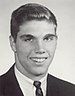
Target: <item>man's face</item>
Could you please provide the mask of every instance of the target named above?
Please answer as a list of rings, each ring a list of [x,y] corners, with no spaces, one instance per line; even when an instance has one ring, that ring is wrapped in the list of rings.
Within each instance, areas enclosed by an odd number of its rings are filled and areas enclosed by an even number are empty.
[[[20,29],[20,30],[17,35],[16,44],[15,42],[11,42],[14,44],[11,44],[12,46],[13,51],[15,52],[16,60],[16,65],[20,72],[22,72],[22,73],[30,78],[32,78],[32,79],[36,77],[36,76],[40,76],[40,77],[44,76],[47,72],[49,65],[50,65],[53,58],[56,47],[57,41],[55,31],[55,27],[56,27],[53,23],[49,23],[46,21],[39,21],[31,20],[33,21],[28,21],[28,22],[23,24],[19,27]]]

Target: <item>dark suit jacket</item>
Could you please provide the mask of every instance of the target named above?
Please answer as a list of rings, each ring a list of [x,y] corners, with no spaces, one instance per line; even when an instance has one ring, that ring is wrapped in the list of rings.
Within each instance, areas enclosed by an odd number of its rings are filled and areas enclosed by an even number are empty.
[[[47,92],[46,96],[75,96],[75,85],[72,84],[59,79],[53,76],[48,74],[47,81]],[[0,77],[0,96],[23,96],[23,94],[16,79],[14,72],[14,65],[7,73],[1,76]]]

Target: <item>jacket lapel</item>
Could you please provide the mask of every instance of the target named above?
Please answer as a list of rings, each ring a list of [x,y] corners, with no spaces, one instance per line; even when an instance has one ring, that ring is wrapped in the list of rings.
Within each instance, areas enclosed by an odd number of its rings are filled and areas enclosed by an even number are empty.
[[[23,94],[16,79],[14,72],[14,65],[8,72],[6,77],[5,84],[5,88],[4,93],[5,95],[3,96],[23,96]]]
[[[48,74],[47,81],[47,85],[46,96],[59,96],[58,88],[57,87],[57,83],[56,85],[55,81],[52,76]]]

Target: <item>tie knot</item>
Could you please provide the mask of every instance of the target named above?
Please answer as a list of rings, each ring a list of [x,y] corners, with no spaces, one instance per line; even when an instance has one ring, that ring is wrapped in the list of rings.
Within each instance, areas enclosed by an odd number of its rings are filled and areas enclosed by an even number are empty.
[[[34,81],[33,85],[37,88],[40,88],[41,84],[41,82],[39,81]]]

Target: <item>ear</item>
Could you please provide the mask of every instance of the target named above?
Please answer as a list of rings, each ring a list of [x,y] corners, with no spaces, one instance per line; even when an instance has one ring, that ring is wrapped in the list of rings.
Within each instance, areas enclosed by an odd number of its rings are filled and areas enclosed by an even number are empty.
[[[14,38],[11,36],[9,36],[10,45],[13,51],[16,52],[16,43],[14,42]]]

